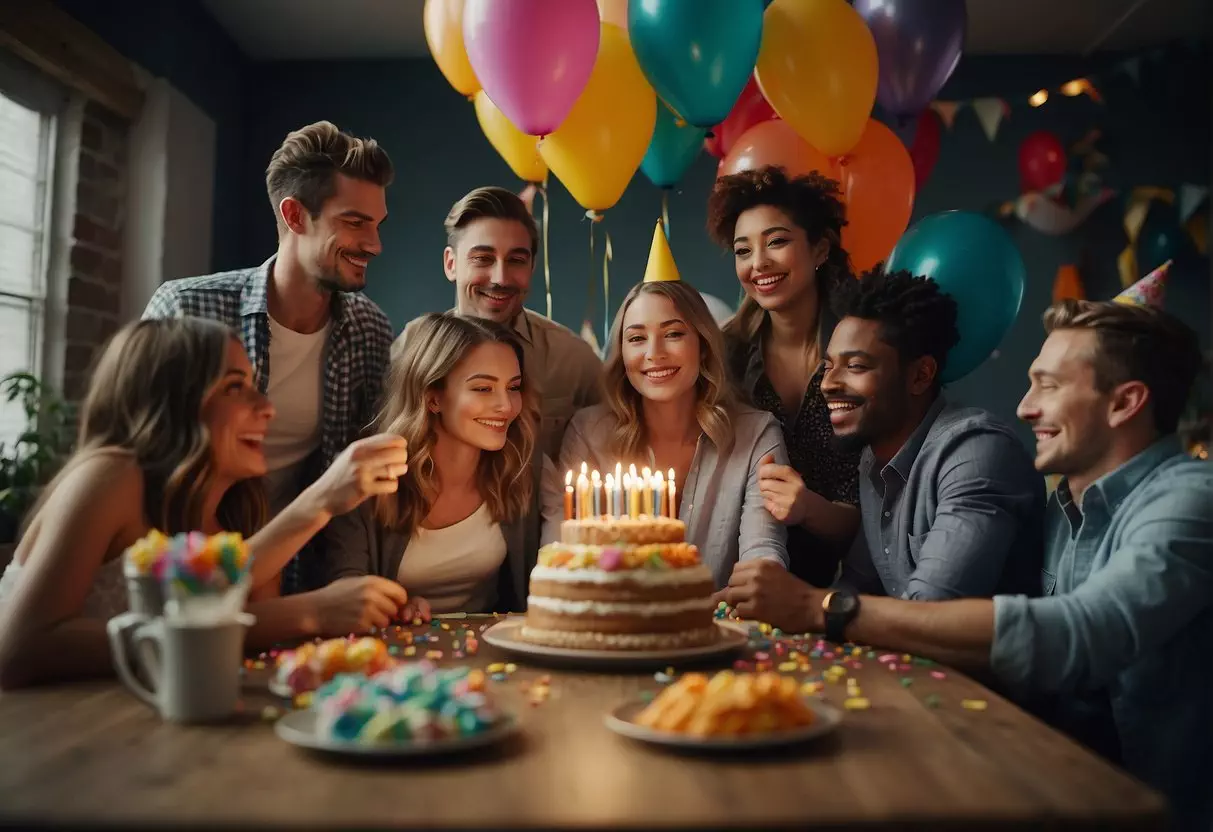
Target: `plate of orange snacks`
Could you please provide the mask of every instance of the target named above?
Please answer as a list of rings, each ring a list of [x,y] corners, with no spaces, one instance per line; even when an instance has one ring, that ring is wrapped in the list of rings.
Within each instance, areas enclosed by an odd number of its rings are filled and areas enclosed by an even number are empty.
[[[626,737],[655,744],[702,749],[737,750],[768,748],[805,742],[828,734],[842,722],[842,714],[836,708],[802,694],[797,678],[772,672],[740,673],[725,670],[710,677],[701,673],[686,673],[649,702],[635,700],[624,703],[606,716],[605,721],[608,728]]]
[[[273,677],[268,684],[272,694],[288,698],[313,691],[339,674],[352,673],[370,676],[392,667],[399,662],[389,654],[388,645],[381,639],[370,637],[345,637],[305,643],[293,650],[285,651],[278,656]]]

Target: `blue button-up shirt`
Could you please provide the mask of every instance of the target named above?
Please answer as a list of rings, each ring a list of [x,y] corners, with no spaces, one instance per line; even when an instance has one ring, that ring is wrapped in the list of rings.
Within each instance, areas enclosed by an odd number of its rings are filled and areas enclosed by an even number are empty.
[[[914,600],[944,600],[961,597],[990,597],[999,592],[1036,594],[1043,545],[1042,532],[1045,503],[1044,481],[1015,432],[982,409],[951,406],[941,395],[926,413],[916,430],[887,464],[878,465],[870,448],[863,451],[859,469],[861,531],[844,561],[840,583],[864,592]]]
[[[995,633],[990,662],[997,676],[1023,691],[1059,694],[1056,717],[1063,727],[1078,726],[1090,737],[1101,716],[1119,752],[1120,762],[1131,773],[1168,795],[1179,828],[1209,830],[1213,815],[1213,466],[1187,457],[1173,435],[1158,442],[1089,486],[1078,507],[1064,479],[1050,500],[1047,517],[1047,545],[1042,580],[1045,597],[999,596],[994,599]]]

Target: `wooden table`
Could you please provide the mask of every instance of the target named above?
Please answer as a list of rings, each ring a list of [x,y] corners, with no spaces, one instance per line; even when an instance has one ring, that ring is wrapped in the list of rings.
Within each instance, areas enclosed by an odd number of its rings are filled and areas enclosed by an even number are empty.
[[[890,671],[878,654],[863,653],[849,670],[871,708],[849,711],[836,734],[794,752],[714,757],[664,751],[616,736],[603,725],[602,715],[626,698],[662,687],[653,674],[607,675],[522,666],[491,689],[521,714],[523,733],[495,749],[453,758],[384,765],[352,762],[302,751],[278,739],[261,711],[276,702],[265,689],[268,670],[249,671],[244,716],[222,727],[183,727],[167,724],[115,683],[97,682],[0,696],[0,824],[89,826],[293,829],[328,827],[617,828],[1018,829],[1159,829],[1165,805],[1158,795],[961,674],[921,663]],[[451,645],[463,628],[481,629],[485,622],[469,619],[435,631],[437,643],[420,645],[418,655],[440,648],[443,662],[462,661],[481,667],[507,659],[481,640],[478,654],[454,660]],[[547,673],[551,676],[549,700],[535,707],[522,688]],[[825,684],[822,696],[840,706],[847,696],[845,681]],[[805,678],[818,677],[833,661],[819,656]],[[985,700],[986,710],[965,710],[961,700]]]

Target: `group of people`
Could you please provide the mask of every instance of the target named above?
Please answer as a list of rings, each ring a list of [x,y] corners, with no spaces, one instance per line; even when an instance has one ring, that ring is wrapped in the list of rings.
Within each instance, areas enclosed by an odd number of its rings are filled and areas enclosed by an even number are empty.
[[[455,288],[455,309],[414,319],[396,339],[384,313],[361,293],[380,243],[393,167],[384,149],[321,121],[290,134],[267,166],[267,192],[278,223],[278,252],[257,268],[166,282],[99,356],[80,416],[77,448],[35,506],[0,584],[0,685],[7,688],[110,671],[105,619],[123,610],[122,552],[149,531],[242,532],[252,553],[250,645],[360,632],[442,612],[523,611],[538,547],[559,535],[565,470],[633,463],[675,472],[679,515],[716,579],[718,595],[746,619],[936,658],[978,674],[1168,794],[1179,822],[1208,829],[1213,771],[1213,473],[1181,449],[1176,425],[1202,361],[1195,333],[1158,308],[1067,300],[1046,311],[1044,340],[1018,412],[1036,434],[1035,459],[992,414],[947,401],[939,380],[958,337],[956,303],[931,280],[900,272],[853,275],[842,242],[845,211],[836,182],[770,167],[719,178],[707,205],[710,235],[732,253],[745,300],[721,328],[694,287],[674,274],[634,285],[618,311],[603,360],[572,331],[524,307],[539,244],[529,206],[505,188],[480,187],[458,201],[447,216],[443,270]],[[1043,474],[1063,475],[1048,497]]]

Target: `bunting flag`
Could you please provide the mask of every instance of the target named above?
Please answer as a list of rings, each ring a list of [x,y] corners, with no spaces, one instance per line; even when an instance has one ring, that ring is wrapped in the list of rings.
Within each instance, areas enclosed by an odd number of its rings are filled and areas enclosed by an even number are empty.
[[[1052,297],[1054,303],[1067,299],[1082,300],[1086,299],[1085,289],[1078,268],[1072,264],[1066,264],[1059,267],[1053,284]]]
[[[1136,245],[1143,225],[1148,214],[1151,201],[1156,200],[1174,204],[1175,194],[1172,189],[1149,186],[1142,186],[1133,189],[1126,201],[1126,207],[1123,220],[1127,241],[1127,245],[1117,258],[1117,265],[1122,287],[1127,288],[1137,281],[1139,272],[1136,254]]]
[[[1200,255],[1204,256],[1208,255],[1208,233],[1209,217],[1207,211],[1202,211],[1190,217],[1184,227],[1191,239],[1195,248]]]
[[[1190,183],[1180,185],[1179,196],[1179,217],[1181,223],[1186,223],[1208,198],[1209,190],[1208,186]]]
[[[973,100],[971,104],[975,113],[988,140],[992,142],[995,140],[1003,118],[1009,115],[1009,105],[1001,98],[979,98]]]
[[[957,113],[961,106],[961,102],[951,101],[933,101],[930,106],[939,116],[947,129],[952,129]]]

